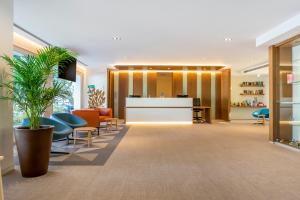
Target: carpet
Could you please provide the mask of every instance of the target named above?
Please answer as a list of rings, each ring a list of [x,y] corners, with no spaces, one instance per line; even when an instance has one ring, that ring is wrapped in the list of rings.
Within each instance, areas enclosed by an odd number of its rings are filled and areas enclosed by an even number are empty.
[[[92,144],[88,148],[87,141],[81,140],[76,140],[75,146],[72,139],[67,146],[66,141],[52,142],[52,151],[61,152],[69,152],[69,154],[56,154],[51,153],[50,157],[50,161],[49,165],[56,166],[67,165],[65,166],[72,165],[94,165],[103,166],[110,157],[122,139],[128,131],[128,127],[123,124],[119,125],[117,131],[116,129],[106,130],[101,130],[99,137],[96,132],[93,134],[93,138]],[[14,147],[14,161],[16,166],[19,166],[19,161],[16,147]],[[86,136],[84,133],[82,136]]]
[[[123,125],[119,125],[117,130],[110,130],[102,132],[98,137],[97,133],[94,137],[92,144],[88,148],[87,141],[81,140],[76,140],[75,146],[72,139],[69,145],[66,145],[64,141],[62,142],[54,142],[53,145],[52,150],[66,152],[70,152],[70,154],[65,155],[55,154],[51,154],[50,161],[50,165],[104,165],[125,135],[128,129],[129,128]]]

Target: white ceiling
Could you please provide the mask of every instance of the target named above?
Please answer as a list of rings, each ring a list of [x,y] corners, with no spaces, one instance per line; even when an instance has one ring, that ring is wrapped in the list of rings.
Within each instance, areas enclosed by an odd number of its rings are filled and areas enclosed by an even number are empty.
[[[108,65],[121,64],[202,64],[215,65],[219,64],[232,66],[235,71],[267,61],[267,47],[256,48],[255,39],[275,26],[300,13],[300,0],[294,0],[277,1],[271,0],[253,0],[249,1],[231,0],[119,0],[14,0],[14,7],[15,23],[52,44],[69,48],[78,52],[82,61],[86,63],[93,69],[105,69]],[[223,40],[227,37],[233,38],[231,43],[227,43]],[[123,39],[116,41],[112,39],[117,36]]]

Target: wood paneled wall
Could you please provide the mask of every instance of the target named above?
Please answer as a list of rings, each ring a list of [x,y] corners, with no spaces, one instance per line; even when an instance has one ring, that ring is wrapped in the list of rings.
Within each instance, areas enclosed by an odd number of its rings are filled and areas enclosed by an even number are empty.
[[[119,105],[119,118],[124,119],[125,115],[125,110],[126,98],[128,95],[128,73],[122,73],[124,72],[120,73],[119,74],[119,97],[118,101]]]
[[[183,79],[183,73],[181,72],[174,72],[173,75],[173,97],[177,97],[178,94],[182,94],[183,84],[182,85]]]
[[[187,75],[187,93],[189,97],[196,98],[197,96],[197,73],[195,72],[188,72]]]
[[[211,74],[209,73],[202,73],[202,89],[201,102],[203,106],[211,106]]]
[[[212,86],[212,74],[207,72],[201,72],[201,101],[203,106],[210,106],[215,105],[215,118],[218,119],[229,120],[230,105],[230,101],[231,73],[230,69],[225,69],[227,70],[222,70],[222,73],[215,73],[215,88],[211,88]],[[114,90],[116,82],[114,80],[114,73],[108,70],[108,105],[109,107],[118,109],[119,116],[115,116],[121,118],[125,118],[125,102],[128,95],[129,85],[129,76],[127,72],[119,72],[118,84],[118,95],[114,97]],[[147,72],[147,96],[153,97],[157,97],[157,72]],[[197,72],[187,72],[187,92],[188,96],[193,98],[197,96]],[[174,72],[172,76],[173,91],[172,92],[173,97],[183,93],[183,72]],[[134,72],[132,78],[133,76],[133,94],[138,95],[143,95],[143,72]],[[215,90],[215,99],[212,99],[212,90]],[[118,104],[114,106],[114,98]]]
[[[133,93],[134,95],[138,95],[142,96],[143,94],[143,73],[141,72],[133,72]]]
[[[157,84],[156,83],[157,77],[157,73],[155,72],[150,72],[148,73],[147,74],[147,96],[150,97],[148,96],[152,97],[156,97],[156,88]]]

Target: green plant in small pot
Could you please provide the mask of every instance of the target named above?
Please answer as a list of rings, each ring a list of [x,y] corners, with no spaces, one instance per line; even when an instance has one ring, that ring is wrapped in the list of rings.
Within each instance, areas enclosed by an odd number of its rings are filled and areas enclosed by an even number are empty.
[[[27,55],[19,57],[15,57],[11,58],[7,56],[1,56],[11,68],[10,72],[3,72],[0,82],[1,94],[1,99],[15,102],[21,110],[25,112],[26,116],[29,120],[29,127],[18,126],[14,128],[16,142],[20,164],[21,172],[23,177],[35,177],[43,175],[47,173],[51,148],[52,138],[53,126],[42,126],[40,123],[40,117],[42,117],[47,108],[52,104],[55,98],[64,98],[70,95],[70,93],[62,82],[55,82],[49,84],[57,70],[58,63],[70,60],[75,56],[73,53],[66,49],[58,47],[46,47],[38,51],[36,55]]]

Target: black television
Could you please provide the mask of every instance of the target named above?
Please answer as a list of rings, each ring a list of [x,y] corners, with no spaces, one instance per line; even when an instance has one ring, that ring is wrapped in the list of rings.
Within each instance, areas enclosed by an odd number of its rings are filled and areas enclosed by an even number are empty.
[[[58,64],[58,78],[65,79],[63,80],[68,80],[74,82],[76,82],[76,68],[77,62],[76,58],[72,58],[74,59],[68,59],[70,60],[63,61]]]

